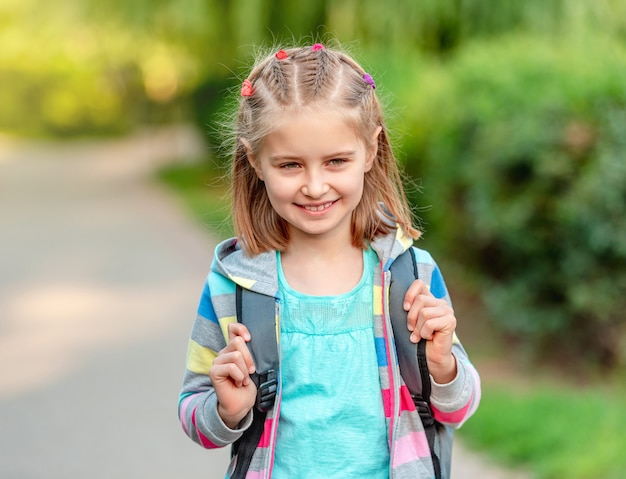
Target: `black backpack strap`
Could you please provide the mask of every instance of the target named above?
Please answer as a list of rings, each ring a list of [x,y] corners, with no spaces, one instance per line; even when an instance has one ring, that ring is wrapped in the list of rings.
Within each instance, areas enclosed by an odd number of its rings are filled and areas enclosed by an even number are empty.
[[[395,259],[391,266],[391,282],[389,290],[389,305],[390,315],[399,365],[401,375],[410,392],[423,424],[430,448],[436,479],[441,479],[441,466],[435,450],[435,441],[437,433],[437,424],[433,417],[430,402],[431,384],[426,355],[426,340],[422,338],[418,344],[410,342],[410,334],[407,328],[407,312],[403,309],[404,297],[410,285],[419,277],[416,259],[412,247]]]
[[[237,320],[247,327],[252,339],[247,344],[255,364],[256,372],[252,374],[251,378],[257,387],[257,397],[251,426],[233,446],[233,454],[237,454],[237,463],[231,479],[240,479],[244,478],[249,468],[254,453],[262,435],[267,414],[274,404],[277,389],[278,373],[278,349],[276,335],[276,307],[274,298],[247,290],[237,284],[236,291],[236,308]]]
[[[417,264],[411,247],[396,258],[391,266],[391,282],[389,290],[389,310],[401,375],[404,381],[412,395],[421,395],[423,390],[422,383],[422,378],[417,360],[417,344],[410,342],[410,334],[407,328],[407,313],[403,307],[405,295],[409,287],[418,277]]]
[[[413,400],[422,421],[427,438],[430,450],[436,479],[441,479],[442,475],[440,460],[435,449],[435,442],[437,435],[437,429],[438,425],[433,416],[430,401],[431,386],[426,354],[426,340],[422,338],[417,345],[417,360],[421,377],[422,387],[422,391],[421,395],[412,395]]]
[[[244,479],[250,466],[253,455],[261,438],[267,413],[255,410],[253,414],[253,419],[252,423],[241,438],[234,443],[232,449],[232,455],[237,455],[237,461],[231,479]]]

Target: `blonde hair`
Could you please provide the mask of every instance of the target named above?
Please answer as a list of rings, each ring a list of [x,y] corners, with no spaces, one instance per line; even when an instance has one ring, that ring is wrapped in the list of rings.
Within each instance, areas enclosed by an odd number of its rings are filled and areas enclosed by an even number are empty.
[[[253,255],[272,250],[285,250],[289,241],[287,222],[274,211],[262,182],[248,160],[246,146],[255,156],[260,151],[264,138],[273,131],[281,115],[307,107],[320,106],[337,109],[352,121],[358,136],[368,145],[376,129],[383,128],[378,136],[377,154],[371,170],[365,173],[363,195],[352,215],[352,245],[365,248],[376,236],[386,234],[398,227],[415,240],[421,235],[413,225],[411,211],[403,188],[401,175],[389,141],[380,102],[374,90],[373,82],[363,79],[366,73],[360,65],[345,53],[316,44],[313,48],[309,46],[281,50],[257,61],[246,81],[234,123],[235,148],[231,170],[232,215],[235,232],[247,254]]]

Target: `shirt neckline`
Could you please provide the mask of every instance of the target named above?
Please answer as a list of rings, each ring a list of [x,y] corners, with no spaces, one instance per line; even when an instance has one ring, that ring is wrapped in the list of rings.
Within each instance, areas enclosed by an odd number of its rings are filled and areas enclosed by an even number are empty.
[[[276,251],[277,266],[279,287],[290,295],[302,299],[313,300],[317,299],[324,300],[332,300],[343,299],[354,295],[366,284],[373,270],[371,258],[370,255],[374,252],[369,248],[363,250],[363,269],[361,277],[358,283],[349,291],[345,293],[334,295],[311,295],[303,293],[291,287],[286,278],[283,271],[280,251]]]

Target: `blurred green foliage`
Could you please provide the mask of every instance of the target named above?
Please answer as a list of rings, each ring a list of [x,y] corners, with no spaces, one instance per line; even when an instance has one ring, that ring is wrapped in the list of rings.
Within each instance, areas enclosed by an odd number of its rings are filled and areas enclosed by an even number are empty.
[[[139,124],[176,120],[181,118],[181,101],[195,86],[206,70],[199,64],[201,53],[191,47],[206,42],[193,32],[202,32],[207,24],[198,17],[198,9],[189,10],[190,1],[172,2],[116,2],[62,0],[51,4],[28,0],[4,0],[0,5],[0,81],[0,131],[31,136],[73,136],[83,134],[112,134],[126,132]]]
[[[623,38],[626,27],[626,6],[622,0],[528,0],[524,2],[492,2],[488,0],[392,0],[385,2],[370,0],[313,0],[305,2],[254,0],[60,0],[52,4],[29,0],[2,0],[0,11],[0,131],[31,135],[107,134],[126,131],[139,123],[184,120],[191,114],[189,107],[194,98],[203,100],[202,105],[220,106],[216,100],[241,70],[242,62],[248,61],[255,45],[323,38],[328,35],[348,45],[358,40],[359,49],[368,55],[380,52],[383,60],[397,56],[414,56],[417,52],[443,57],[450,55],[472,38],[489,38],[514,30],[553,35],[573,30],[577,32],[598,29]],[[214,110],[203,106],[194,110],[201,124],[206,125]]]
[[[501,328],[537,351],[546,351],[607,366],[624,365],[626,288],[626,45],[601,36],[552,40],[524,35],[501,37],[498,42],[468,44],[457,56],[440,68],[416,77],[416,94],[408,108],[408,129],[422,134],[407,140],[407,152],[419,152],[419,161],[407,161],[408,172],[425,177],[423,201],[434,206],[426,216],[448,258],[453,257],[478,274],[473,279],[481,281],[486,302]]]

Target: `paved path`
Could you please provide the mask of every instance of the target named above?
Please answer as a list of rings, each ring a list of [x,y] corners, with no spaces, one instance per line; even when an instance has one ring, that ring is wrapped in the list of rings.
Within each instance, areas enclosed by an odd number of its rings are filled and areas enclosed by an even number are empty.
[[[175,156],[196,155],[202,146],[186,129],[139,134],[131,139],[66,144],[17,144],[0,138],[0,411],[0,477],[4,479],[161,479],[183,477],[222,478],[228,452],[204,451],[185,437],[176,421],[176,403],[183,370],[186,344],[203,280],[207,273],[214,241],[181,211],[172,195],[148,180],[151,170]],[[485,462],[456,445],[455,479],[470,478],[510,479],[515,476],[486,466]]]

